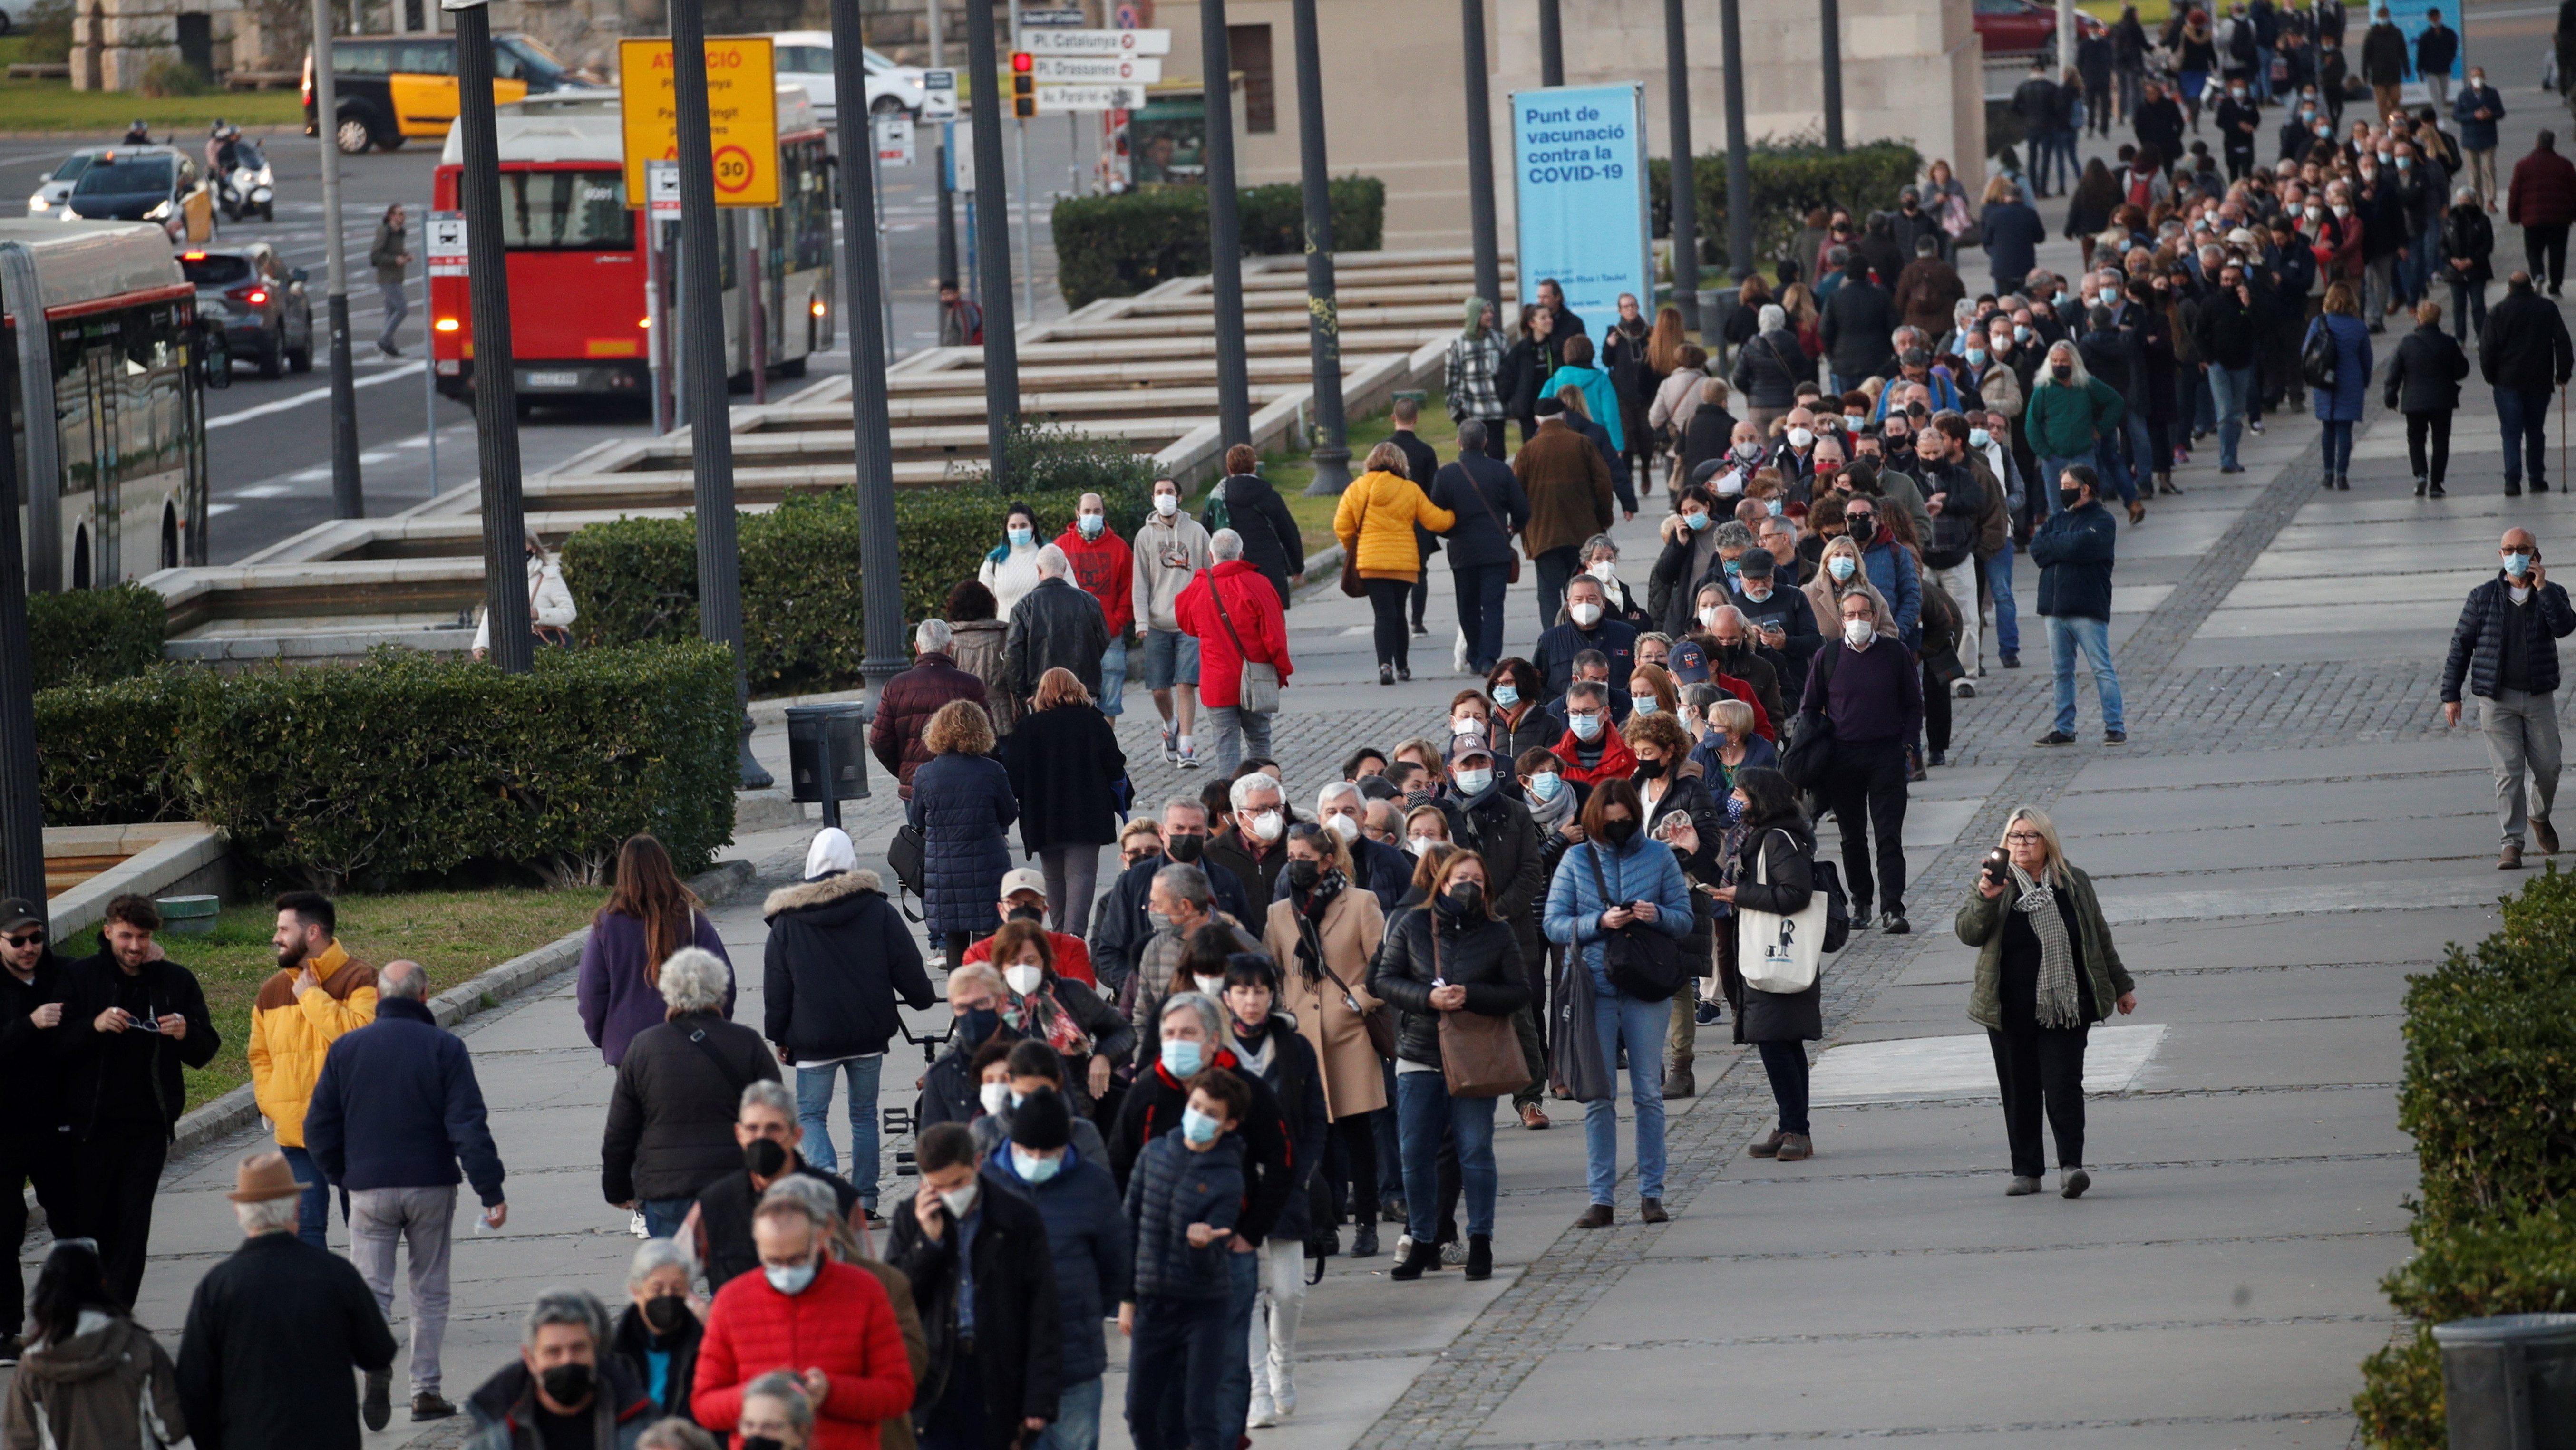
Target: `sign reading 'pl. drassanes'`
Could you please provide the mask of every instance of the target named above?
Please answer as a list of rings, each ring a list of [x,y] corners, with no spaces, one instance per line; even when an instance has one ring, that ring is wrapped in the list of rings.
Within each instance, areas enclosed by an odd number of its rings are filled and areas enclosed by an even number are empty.
[[[1652,314],[1655,276],[1651,246],[1642,87],[1627,85],[1536,90],[1511,94],[1518,235],[1517,271],[1523,302],[1533,301],[1540,280],[1557,280],[1573,313],[1588,319],[1613,316],[1620,293],[1633,293]]]

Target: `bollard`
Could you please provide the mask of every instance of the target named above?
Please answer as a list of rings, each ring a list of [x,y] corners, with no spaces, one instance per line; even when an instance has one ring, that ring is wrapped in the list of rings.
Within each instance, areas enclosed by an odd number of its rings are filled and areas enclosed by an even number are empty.
[[[870,796],[866,770],[865,727],[873,711],[863,703],[843,703],[789,707],[786,711],[790,756],[791,799],[798,803],[815,802],[821,804],[823,825],[841,827],[840,800]]]
[[[2434,1326],[2432,1333],[2443,1357],[2448,1442],[2452,1450],[2532,1450],[2576,1444],[2576,1313],[2535,1313],[2462,1320]]]

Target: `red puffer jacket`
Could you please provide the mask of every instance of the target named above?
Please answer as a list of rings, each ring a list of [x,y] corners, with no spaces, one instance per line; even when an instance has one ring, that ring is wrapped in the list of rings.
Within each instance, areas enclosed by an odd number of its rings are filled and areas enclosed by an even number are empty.
[[[906,1350],[886,1291],[872,1275],[846,1264],[827,1262],[803,1294],[788,1296],[771,1287],[763,1273],[740,1274],[719,1290],[709,1314],[699,1352],[692,1394],[692,1412],[700,1425],[722,1433],[738,1423],[745,1385],[768,1371],[820,1368],[830,1381],[810,1444],[818,1450],[878,1450],[880,1421],[910,1412],[915,1389]]]

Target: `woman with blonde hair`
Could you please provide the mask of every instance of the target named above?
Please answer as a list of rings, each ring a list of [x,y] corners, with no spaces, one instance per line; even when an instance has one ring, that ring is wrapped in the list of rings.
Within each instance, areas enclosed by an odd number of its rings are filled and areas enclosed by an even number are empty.
[[[1002,878],[1010,868],[1005,830],[1018,819],[1019,809],[1006,767],[992,756],[996,743],[991,723],[982,705],[959,699],[939,708],[927,725],[923,739],[933,756],[917,770],[905,820],[923,836],[925,925],[934,943],[944,940],[949,965],[962,964],[968,942],[990,928]]]
[[[1039,859],[1046,883],[1048,915],[1058,930],[1077,937],[1087,935],[1101,848],[1117,838],[1118,784],[1126,777],[1127,764],[1111,724],[1074,672],[1058,666],[1043,672],[1028,712],[1000,751],[1012,791],[1021,806],[1019,824],[1024,850]]]
[[[1362,476],[1345,489],[1335,513],[1334,531],[1363,584],[1372,609],[1379,684],[1392,685],[1399,679],[1410,681],[1407,604],[1424,565],[1414,531],[1418,527],[1445,534],[1456,524],[1456,514],[1432,504],[1422,486],[1429,481],[1409,479],[1404,452],[1390,441],[1375,446],[1365,460]]]
[[[2091,1024],[2136,1010],[2135,983],[2121,962],[2090,876],[2068,863],[2055,826],[2045,813],[2026,805],[2010,813],[1997,849],[1988,856],[1954,922],[1958,940],[1979,950],[1968,1006],[1969,1017],[1987,1029],[2001,1087],[2012,1167],[2008,1196],[2038,1193],[2045,1166],[2040,1128],[2043,1111],[2056,1136],[2063,1197],[2076,1199],[2091,1186],[2084,1162],[2083,1060]]]
[[[1873,601],[1876,631],[1893,639],[1896,631],[1893,612],[1886,599],[1868,580],[1859,545],[1846,534],[1825,541],[1814,578],[1803,589],[1820,622],[1833,621],[1833,629],[1824,632],[1829,640],[1840,635],[1841,601],[1845,595],[1858,592]]]
[[[2349,491],[2348,473],[2355,425],[2363,415],[2374,365],[2372,348],[2357,289],[2350,281],[2338,280],[2326,288],[2320,315],[2310,323],[2301,350],[2322,332],[2330,338],[2336,353],[2334,387],[2311,389],[2315,415],[2321,423],[2322,486],[2331,490]]]
[[[1780,292],[1778,302],[1784,311],[1786,323],[1796,334],[1806,356],[1812,359],[1822,356],[1825,351],[1820,333],[1821,309],[1810,286],[1804,280],[1789,285]]]

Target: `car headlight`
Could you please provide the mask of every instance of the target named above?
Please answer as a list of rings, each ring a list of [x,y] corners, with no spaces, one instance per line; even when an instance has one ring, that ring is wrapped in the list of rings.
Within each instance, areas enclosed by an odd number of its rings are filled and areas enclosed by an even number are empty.
[[[37,214],[50,210],[51,204],[41,192],[30,197],[29,208],[30,214]]]
[[[173,212],[172,202],[166,199],[156,205],[144,214],[144,219],[151,220],[162,220],[168,218]]]

